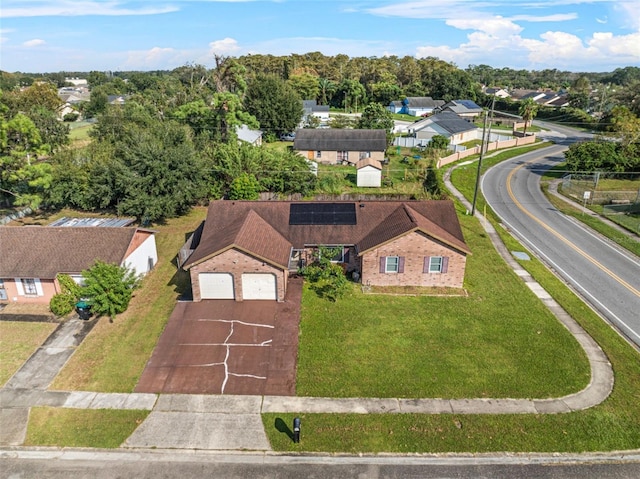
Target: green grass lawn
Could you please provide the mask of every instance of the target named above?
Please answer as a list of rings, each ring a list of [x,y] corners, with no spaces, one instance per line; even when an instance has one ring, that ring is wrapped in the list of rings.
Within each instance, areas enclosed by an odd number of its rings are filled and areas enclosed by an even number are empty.
[[[62,445],[69,447],[117,448],[131,435],[136,428],[148,415],[150,411],[128,410],[105,410],[67,409],[43,407],[31,408],[24,446],[58,446]]]
[[[4,385],[11,377],[57,327],[57,323],[18,322],[0,321],[0,386]]]
[[[483,397],[539,398],[560,396],[578,391],[587,385],[590,375],[585,355],[571,335],[500,258],[474,218],[461,215],[465,238],[474,254],[468,257],[465,286],[469,297],[392,296],[364,294],[356,287],[348,297],[333,303],[317,298],[309,289],[304,291],[298,363],[297,392],[301,396],[450,398]]]

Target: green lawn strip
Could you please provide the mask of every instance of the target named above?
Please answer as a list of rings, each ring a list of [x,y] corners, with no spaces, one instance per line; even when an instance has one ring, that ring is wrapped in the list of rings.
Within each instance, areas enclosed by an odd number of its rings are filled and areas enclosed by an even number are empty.
[[[590,214],[585,214],[577,208],[551,194],[547,194],[547,197],[552,204],[556,208],[564,214],[573,217],[609,239],[638,256],[640,256],[640,242],[637,237],[634,239],[607,224],[603,222],[599,216],[594,216]]]
[[[21,322],[0,321],[0,386],[4,385],[11,377],[57,327],[57,323]]]
[[[169,220],[156,228],[156,236],[159,260],[155,269],[144,278],[142,288],[136,291],[128,310],[110,323],[107,318],[102,318],[83,342],[53,383],[50,389],[67,390],[85,390],[107,392],[132,392],[158,340],[175,305],[176,299],[188,286],[188,276],[183,272],[177,271],[173,260],[186,239],[184,234],[194,230],[203,218],[207,209],[197,208],[184,217]]]
[[[118,448],[133,432],[136,428],[148,415],[150,411],[136,410],[124,410],[102,409],[97,410],[36,407],[30,410],[29,421],[24,446],[53,446],[76,447],[109,448]]]
[[[298,359],[297,392],[300,396],[445,398],[486,397],[511,397],[530,398],[563,396],[582,389],[589,382],[589,367],[584,353],[571,335],[501,259],[475,219],[462,215],[461,219],[466,240],[473,252],[468,258],[465,284],[469,297],[400,296],[364,294],[355,287],[349,296],[332,303],[320,299],[309,289],[304,290]],[[557,357],[557,350],[563,350],[563,356]]]

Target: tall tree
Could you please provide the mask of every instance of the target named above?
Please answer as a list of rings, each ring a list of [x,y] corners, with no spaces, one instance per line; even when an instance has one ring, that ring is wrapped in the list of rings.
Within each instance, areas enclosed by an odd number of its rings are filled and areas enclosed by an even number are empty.
[[[303,110],[301,98],[286,82],[272,75],[258,75],[249,85],[244,100],[244,105],[247,111],[253,115],[258,121],[262,130],[266,133],[276,136],[295,130],[298,126],[302,118]]]
[[[387,139],[387,144],[391,144],[393,136],[392,134],[394,126],[394,123],[391,112],[385,107],[379,103],[370,103],[365,108],[358,122],[358,129],[383,129],[386,131]]]
[[[520,102],[519,113],[522,117],[525,124],[524,129],[524,134],[526,135],[527,128],[529,124],[535,117],[537,113],[539,105],[531,98],[524,99]]]

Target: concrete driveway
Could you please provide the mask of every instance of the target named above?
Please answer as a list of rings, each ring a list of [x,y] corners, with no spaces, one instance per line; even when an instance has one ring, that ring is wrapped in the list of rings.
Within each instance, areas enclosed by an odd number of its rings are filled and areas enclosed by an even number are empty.
[[[134,392],[157,393],[268,395],[295,395],[295,385],[302,279],[292,278],[289,282],[285,302],[264,301],[204,300],[200,302],[178,302]]]

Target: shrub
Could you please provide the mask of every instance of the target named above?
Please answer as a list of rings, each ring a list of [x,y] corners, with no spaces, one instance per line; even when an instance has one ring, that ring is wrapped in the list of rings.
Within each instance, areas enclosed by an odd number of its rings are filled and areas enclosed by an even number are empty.
[[[76,298],[68,293],[58,293],[51,298],[49,307],[52,313],[57,316],[65,316],[72,312],[74,308],[76,302]]]

